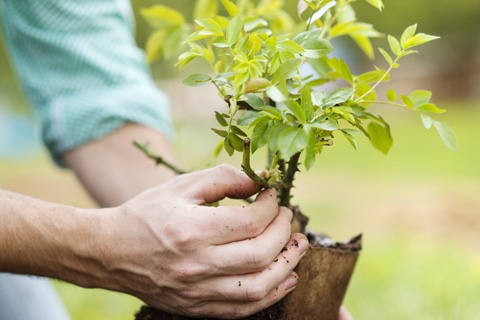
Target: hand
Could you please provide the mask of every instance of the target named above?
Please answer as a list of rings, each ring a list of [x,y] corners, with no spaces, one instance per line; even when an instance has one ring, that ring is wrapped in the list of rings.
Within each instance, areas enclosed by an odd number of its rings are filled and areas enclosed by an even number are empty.
[[[353,318],[347,309],[343,306],[340,307],[339,316],[339,320],[353,320]]]
[[[244,173],[229,166],[222,165],[214,168],[178,177],[158,187],[147,191],[104,216],[108,222],[104,228],[108,228],[107,247],[102,250],[104,261],[108,262],[103,270],[101,287],[125,292],[138,297],[151,306],[173,313],[196,317],[203,316],[227,318],[241,318],[257,312],[280,300],[296,286],[297,275],[292,271],[308,246],[306,236],[299,234],[290,235],[290,223],[293,213],[288,209],[277,205],[276,190],[266,190],[260,193],[254,203],[246,206],[230,206],[210,207],[204,205],[226,198],[246,198],[258,192],[258,187]],[[298,248],[279,253],[289,242],[299,244]]]

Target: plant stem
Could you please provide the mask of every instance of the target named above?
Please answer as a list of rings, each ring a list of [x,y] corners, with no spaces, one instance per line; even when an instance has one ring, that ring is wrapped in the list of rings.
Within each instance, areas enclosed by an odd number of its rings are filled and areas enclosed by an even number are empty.
[[[333,17],[327,22],[323,28],[321,33],[320,38],[323,38],[325,35],[327,31],[333,24],[343,10],[345,6],[349,5],[352,1],[353,0],[348,0],[347,2],[338,9]]]
[[[269,188],[270,186],[266,180],[256,174],[251,167],[250,162],[250,147],[251,141],[249,138],[245,138],[247,139],[244,139],[243,150],[243,156],[242,167],[247,176],[251,178],[255,183],[261,187],[265,188]]]
[[[179,168],[166,160],[162,157],[155,154],[145,145],[147,144],[142,144],[137,141],[134,141],[133,144],[149,157],[149,158],[154,160],[155,161],[157,165],[161,164],[167,167],[178,174],[183,174],[190,173],[187,171]]]
[[[285,174],[283,181],[285,183],[286,187],[280,190],[279,197],[279,203],[281,206],[290,207],[291,193],[291,189],[293,186],[293,182],[295,174],[298,170],[298,163],[300,156],[300,151],[290,158],[288,162],[288,168]]]
[[[398,103],[382,101],[366,100],[360,100],[362,101],[358,101],[358,103],[367,103],[378,104],[389,105],[401,107],[405,107],[406,106]]]

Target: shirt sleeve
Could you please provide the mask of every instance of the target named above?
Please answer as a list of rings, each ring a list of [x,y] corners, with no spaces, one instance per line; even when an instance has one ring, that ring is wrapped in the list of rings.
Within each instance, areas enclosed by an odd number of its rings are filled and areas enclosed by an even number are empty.
[[[66,152],[94,139],[100,138],[120,127],[127,122],[135,122],[161,131],[168,137],[172,137],[173,131],[170,118],[167,96],[157,89],[151,78],[144,53],[136,46],[133,35],[133,15],[129,0],[44,0],[0,0],[2,20],[7,44],[16,70],[28,98],[40,117],[42,138],[57,163],[62,166],[61,155]]]

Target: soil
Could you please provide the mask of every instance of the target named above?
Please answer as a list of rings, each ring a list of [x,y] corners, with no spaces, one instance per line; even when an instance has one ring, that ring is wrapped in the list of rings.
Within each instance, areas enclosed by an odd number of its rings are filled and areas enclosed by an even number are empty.
[[[338,311],[344,296],[358,253],[361,248],[361,234],[345,242],[338,242],[334,241],[324,234],[308,231],[307,236],[310,242],[310,256],[315,252],[320,254],[314,260],[306,261],[295,269],[299,274],[302,281],[302,272],[307,280],[301,285],[299,284],[294,292],[278,303],[258,313],[242,319],[247,320],[284,319],[289,320],[301,319],[306,320],[333,320],[338,318]],[[189,320],[193,318],[170,314],[144,305],[136,316],[135,320]],[[308,294],[309,297],[293,296],[296,290],[299,295],[301,291],[308,291],[300,294]],[[311,291],[313,283],[314,291],[321,290],[321,295],[316,297]],[[200,320],[215,320],[211,318],[200,318]],[[325,290],[329,291],[329,295],[325,296]],[[320,273],[316,273],[316,269],[321,269]],[[322,314],[317,314],[320,309]],[[331,269],[332,265],[336,268]],[[302,260],[306,259],[308,254]]]

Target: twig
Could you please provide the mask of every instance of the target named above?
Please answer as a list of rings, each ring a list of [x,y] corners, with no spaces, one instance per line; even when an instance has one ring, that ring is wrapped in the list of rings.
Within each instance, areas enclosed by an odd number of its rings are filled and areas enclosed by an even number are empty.
[[[165,166],[178,174],[186,174],[190,172],[179,168],[166,160],[162,157],[155,154],[148,148],[146,144],[142,144],[137,141],[135,141],[132,143],[150,158],[150,159],[154,160],[157,165],[161,164]]]
[[[291,191],[292,186],[293,188],[293,182],[295,174],[298,170],[298,163],[300,156],[300,151],[290,158],[288,162],[288,168],[283,179],[285,187],[280,190],[279,199],[279,204],[282,206],[290,207]]]
[[[253,170],[250,165],[250,147],[251,141],[249,138],[245,138],[247,139],[244,139],[243,150],[243,156],[242,167],[247,176],[251,178],[255,183],[261,187],[265,188],[269,188],[270,186],[266,180],[256,174]]]

